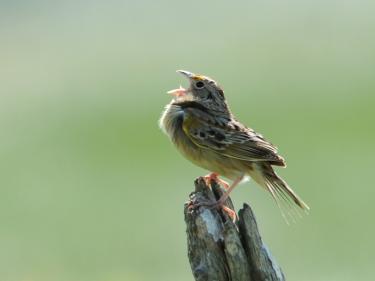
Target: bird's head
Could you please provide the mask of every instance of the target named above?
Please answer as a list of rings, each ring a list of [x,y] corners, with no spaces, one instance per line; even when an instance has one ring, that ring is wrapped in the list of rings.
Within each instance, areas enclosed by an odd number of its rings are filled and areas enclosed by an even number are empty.
[[[223,107],[223,110],[227,108],[223,91],[214,80],[206,76],[200,75],[195,74],[188,71],[182,70],[178,70],[176,71],[184,76],[188,79],[190,84],[188,88],[186,89],[180,86],[180,88],[169,91],[168,93],[174,96],[175,101],[192,100],[198,102],[211,107]]]

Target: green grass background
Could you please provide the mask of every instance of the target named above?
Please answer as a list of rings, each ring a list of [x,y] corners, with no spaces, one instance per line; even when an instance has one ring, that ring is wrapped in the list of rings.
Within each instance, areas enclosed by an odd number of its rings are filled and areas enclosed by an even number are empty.
[[[289,280],[372,280],[374,276],[373,262],[375,249],[374,204],[375,112],[375,22],[373,1],[156,1],[55,1],[0,1],[0,280],[7,281],[146,281],[193,280],[188,262],[182,209],[195,177],[207,173],[181,157],[158,128],[157,121],[164,106],[170,99],[165,92],[187,82],[174,71],[184,69],[214,77],[223,87],[232,109],[240,120],[262,133],[280,148],[280,152],[287,160],[288,168],[279,172],[311,207],[311,213],[297,224],[287,227],[269,195],[250,182],[235,190],[232,197],[239,208],[243,202],[251,203],[257,216],[263,237]]]

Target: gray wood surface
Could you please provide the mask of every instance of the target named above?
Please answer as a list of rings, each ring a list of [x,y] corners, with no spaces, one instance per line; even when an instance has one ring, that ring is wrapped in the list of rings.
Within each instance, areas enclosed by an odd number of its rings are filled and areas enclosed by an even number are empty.
[[[194,209],[189,207],[189,203],[186,203],[184,209],[185,220],[187,228],[188,255],[194,278],[198,281],[262,281],[264,280],[281,281],[285,280],[284,274],[273,258],[265,244],[262,241],[254,215],[250,207],[246,203],[238,214],[238,220],[234,224],[228,215],[220,209],[203,207],[204,206]],[[190,201],[195,202],[200,202],[210,200],[217,200],[222,195],[223,191],[217,183],[212,183],[211,188],[206,185],[202,177],[195,180],[195,191],[190,194]],[[229,197],[226,205],[233,209],[233,205]]]

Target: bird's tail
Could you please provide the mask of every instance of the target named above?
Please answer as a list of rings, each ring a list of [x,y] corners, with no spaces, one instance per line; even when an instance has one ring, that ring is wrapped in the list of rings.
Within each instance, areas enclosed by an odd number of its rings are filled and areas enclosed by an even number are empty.
[[[308,205],[305,203],[299,197],[288,185],[285,181],[276,174],[272,167],[269,163],[257,163],[253,165],[253,169],[249,173],[254,180],[264,188],[269,191],[271,195],[276,202],[283,216],[287,223],[289,223],[287,216],[294,221],[299,217],[302,217],[303,212],[307,213],[309,209]]]

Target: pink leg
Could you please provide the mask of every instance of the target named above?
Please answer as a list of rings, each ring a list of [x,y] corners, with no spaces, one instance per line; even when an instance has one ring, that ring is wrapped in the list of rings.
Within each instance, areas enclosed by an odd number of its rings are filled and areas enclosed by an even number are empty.
[[[210,185],[212,181],[214,181],[220,184],[226,189],[228,189],[230,187],[228,183],[225,181],[219,178],[219,174],[214,172],[213,172],[205,176],[204,177],[205,181],[207,185]]]
[[[243,180],[244,176],[244,174],[242,174],[242,175],[238,177],[226,191],[217,202],[218,205],[223,205],[229,196],[229,195],[234,188]]]
[[[202,206],[213,207],[219,207],[223,209],[232,219],[234,222],[236,219],[236,213],[228,207],[224,205],[224,204],[232,190],[241,182],[244,177],[244,174],[237,178],[221,197],[218,201],[214,202],[201,202],[193,205],[192,207],[195,208]]]

